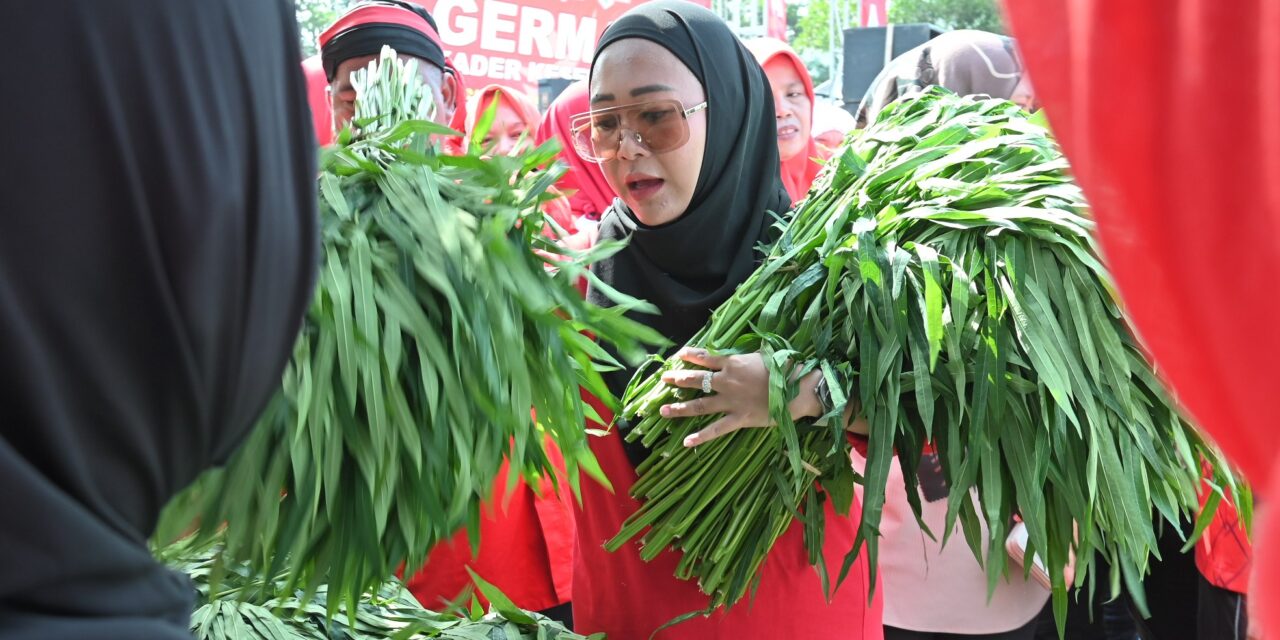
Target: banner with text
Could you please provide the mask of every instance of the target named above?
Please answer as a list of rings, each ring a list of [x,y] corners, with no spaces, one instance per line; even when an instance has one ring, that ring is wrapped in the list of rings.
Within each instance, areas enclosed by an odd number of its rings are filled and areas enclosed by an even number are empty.
[[[887,12],[888,0],[861,0],[860,5],[860,27],[876,27],[888,25]]]
[[[538,81],[544,78],[586,79],[597,39],[609,23],[643,0],[414,0],[428,8],[437,22],[446,52],[472,89],[491,83],[514,87],[536,97]],[[711,0],[690,0],[708,8]]]

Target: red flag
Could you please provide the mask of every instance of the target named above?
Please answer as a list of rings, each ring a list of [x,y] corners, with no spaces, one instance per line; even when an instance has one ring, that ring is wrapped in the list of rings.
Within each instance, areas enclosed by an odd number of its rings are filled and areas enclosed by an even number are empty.
[[[786,0],[768,0],[767,7],[766,35],[783,41],[787,41],[787,4]]]

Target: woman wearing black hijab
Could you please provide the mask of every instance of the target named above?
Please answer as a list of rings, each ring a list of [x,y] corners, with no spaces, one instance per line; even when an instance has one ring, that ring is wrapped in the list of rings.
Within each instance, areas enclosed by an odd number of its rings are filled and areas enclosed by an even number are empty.
[[[0,42],[10,88],[0,195],[0,586],[0,639],[187,639],[194,593],[189,580],[154,561],[145,545],[163,505],[207,467],[225,460],[246,433],[278,384],[307,303],[318,258],[314,194],[315,152],[302,76],[293,3],[285,0],[46,0],[5,3]]]
[[[601,219],[600,234],[603,239],[629,239],[629,246],[595,268],[599,276],[611,286],[656,304],[661,314],[633,316],[679,344],[686,342],[759,264],[758,244],[768,238],[772,212],[785,212],[790,204],[780,177],[772,97],[763,70],[722,21],[709,11],[687,2],[660,0],[633,9],[608,28],[597,45],[590,82],[592,133],[577,141],[580,152],[597,161],[619,198]],[[573,592],[577,630],[624,638],[644,638],[673,617],[707,606],[695,583],[675,579],[676,554],[669,552],[646,564],[634,545],[609,554],[602,546],[638,506],[628,492],[636,478],[634,466],[647,452],[625,444],[616,431],[593,442],[593,449],[613,485],[613,493],[592,484],[584,484]],[[781,537],[762,569],[762,579],[753,599],[709,618],[698,618],[664,630],[660,638],[881,638],[878,600],[869,607],[866,565],[862,560],[830,603],[826,602],[817,572],[808,565],[798,524]],[[712,397],[662,408],[665,416],[676,417],[714,413],[726,416],[684,443],[693,447],[740,428],[766,426],[768,418],[765,368],[759,354],[723,357],[688,350],[680,355],[714,371]],[[855,538],[855,522],[850,518],[829,517],[825,552],[828,564],[838,566]],[[804,381],[791,411],[797,416],[819,415],[813,377]],[[680,386],[701,387],[704,374],[695,371],[668,380]],[[620,394],[632,372],[623,370],[608,377],[612,391]],[[587,295],[598,304],[609,304],[605,297],[593,290]]]

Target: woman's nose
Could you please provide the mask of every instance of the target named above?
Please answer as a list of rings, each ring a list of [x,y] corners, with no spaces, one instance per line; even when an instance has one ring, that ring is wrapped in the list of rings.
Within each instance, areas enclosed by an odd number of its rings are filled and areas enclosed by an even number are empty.
[[[648,155],[649,150],[645,146],[641,135],[628,129],[622,129],[620,135],[618,155],[628,159],[644,155]]]
[[[790,117],[793,115],[791,107],[785,99],[775,97],[775,107],[776,117],[780,119],[786,117]]]

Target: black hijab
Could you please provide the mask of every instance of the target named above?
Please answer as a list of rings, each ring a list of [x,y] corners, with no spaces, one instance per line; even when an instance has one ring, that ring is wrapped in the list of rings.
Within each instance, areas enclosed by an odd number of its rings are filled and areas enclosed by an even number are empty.
[[[145,544],[165,503],[207,467],[224,461],[244,437],[279,382],[307,305],[318,262],[315,202],[315,145],[303,78],[294,3],[286,0],[131,1],[64,0],[14,4],[0,25],[0,53],[11,59],[47,51],[31,64],[13,64],[8,77],[24,90],[5,112],[23,125],[8,130],[0,170],[12,186],[0,192],[0,464],[0,639],[189,640],[194,590],[189,580],[156,562]]]
[[[675,221],[654,228],[641,223],[620,198],[601,217],[600,240],[629,239],[628,247],[592,268],[607,283],[625,293],[655,303],[661,315],[636,314],[632,317],[658,330],[678,346],[690,339],[708,320],[712,312],[753,272],[762,256],[756,247],[765,240],[772,221],[771,212],[783,214],[791,205],[780,177],[773,98],[763,69],[722,20],[705,8],[680,0],[656,0],[630,10],[607,29],[597,45],[595,59],[611,44],[626,38],[643,38],[664,47],[684,63],[704,88],[708,100],[706,148],[698,180],[689,208]],[[621,371],[605,376],[613,392],[621,394],[634,371]],[[598,291],[590,290],[587,298],[602,307],[613,304]],[[628,447],[633,463],[640,457],[635,449]]]

